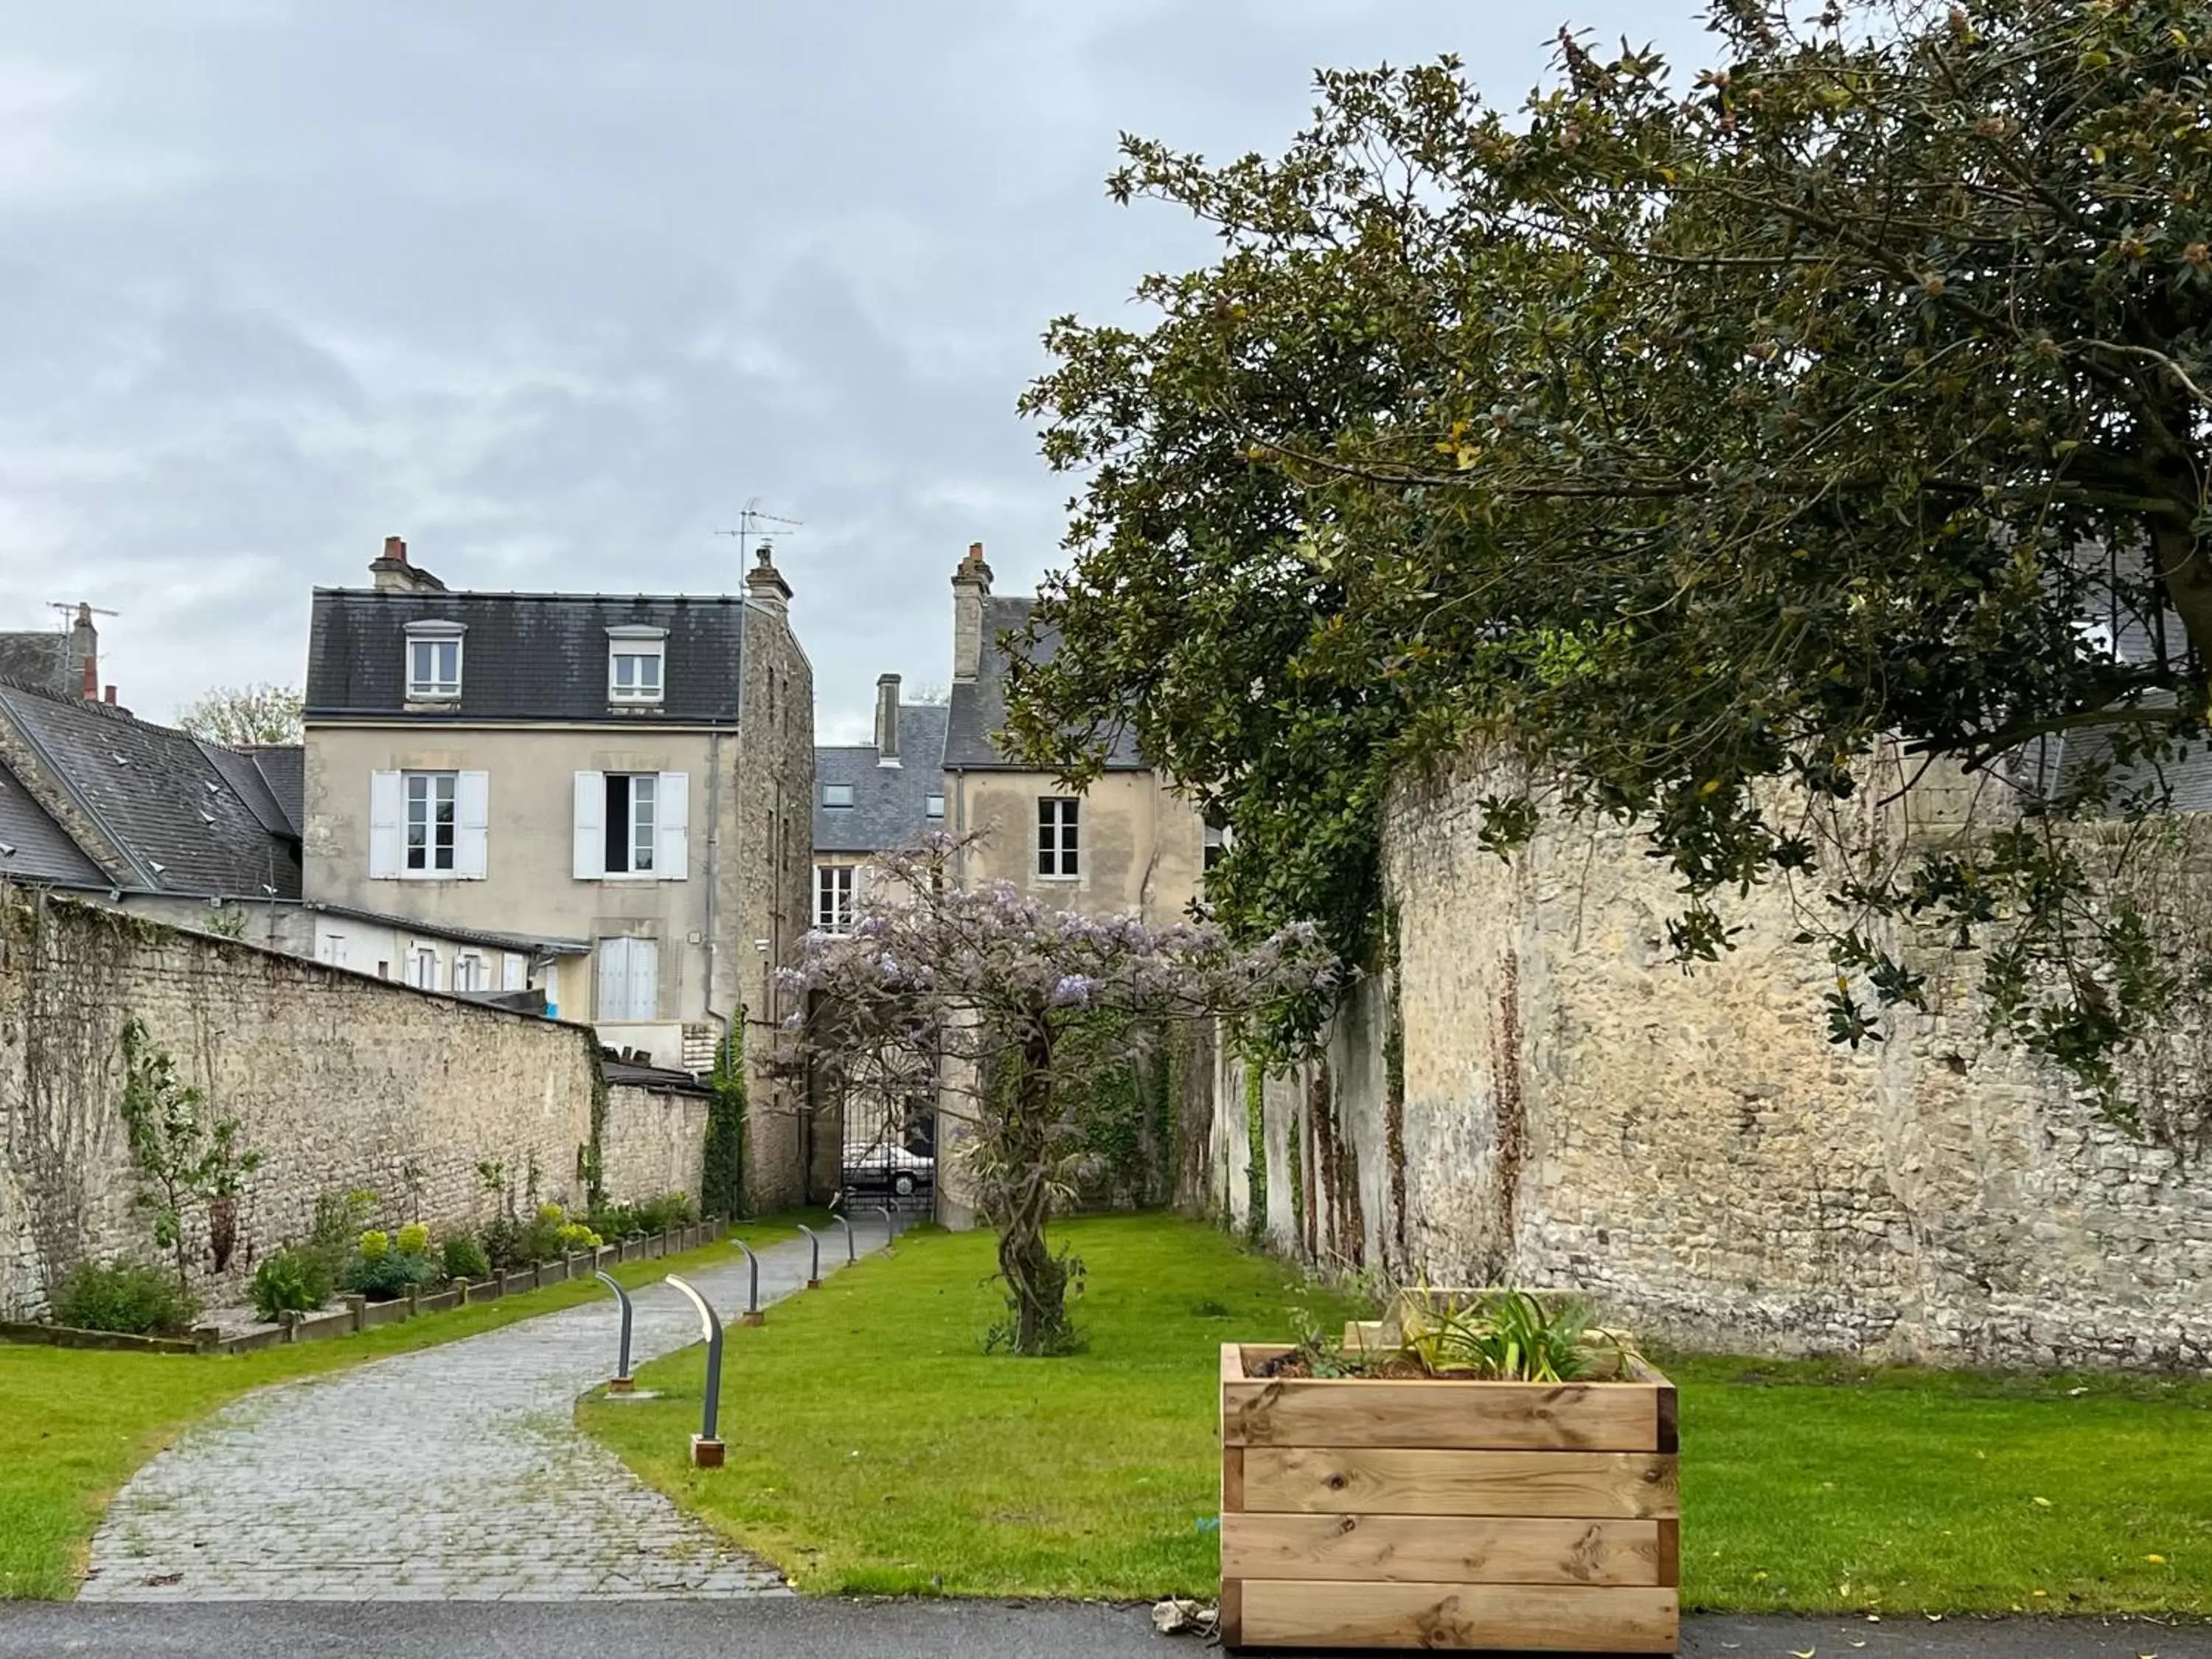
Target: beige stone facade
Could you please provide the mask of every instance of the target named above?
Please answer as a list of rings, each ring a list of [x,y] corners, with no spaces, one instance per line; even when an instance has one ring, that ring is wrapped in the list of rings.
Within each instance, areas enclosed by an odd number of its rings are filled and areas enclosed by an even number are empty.
[[[747,1177],[757,1207],[781,1207],[805,1196],[803,1116],[765,1065],[767,1035],[780,1019],[773,975],[793,959],[807,923],[812,756],[812,669],[789,623],[791,592],[763,548],[742,597],[451,594],[395,544],[375,567],[377,590],[320,590],[306,722],[303,855],[306,899],[418,918],[428,925],[521,933],[580,951],[539,963],[537,980],[559,1018],[590,1022],[605,1044],[675,1069],[704,1069],[735,1011],[744,1011],[752,1103]],[[439,628],[460,639],[453,692],[437,702],[398,689],[398,664]],[[454,793],[455,848],[422,860],[415,798],[397,793],[428,778]],[[653,696],[624,696],[610,682],[615,653],[626,649],[651,653]]]
[[[1652,1334],[1741,1350],[1856,1353],[1959,1362],[2203,1366],[2212,1362],[2212,1192],[2197,1164],[2099,1121],[2050,1070],[1985,1040],[1968,961],[1929,954],[1934,1010],[1857,1052],[1826,1042],[1820,1001],[1832,973],[1777,895],[1763,892],[1730,911],[1741,948],[1686,975],[1668,959],[1663,933],[1674,884],[1632,836],[1612,827],[1555,826],[1508,866],[1477,842],[1482,784],[1469,775],[1397,800],[1386,828],[1386,884],[1400,932],[1396,980],[1365,982],[1332,1031],[1326,1060],[1267,1081],[1260,1138],[1266,1155],[1264,1236],[1285,1252],[1441,1283],[1505,1280],[1583,1288],[1627,1323]],[[1251,1133],[1240,1065],[1222,1063],[1210,1133],[1189,1150],[1215,1207],[1249,1222]]]

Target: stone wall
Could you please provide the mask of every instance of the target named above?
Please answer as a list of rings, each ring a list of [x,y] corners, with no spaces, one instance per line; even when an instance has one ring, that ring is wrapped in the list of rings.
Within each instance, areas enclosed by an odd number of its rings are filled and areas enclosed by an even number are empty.
[[[118,1105],[124,1079],[118,1039],[126,1018],[138,1018],[185,1080],[207,1091],[209,1116],[240,1119],[242,1145],[263,1154],[240,1202],[236,1254],[223,1281],[211,1284],[204,1215],[190,1217],[187,1243],[204,1287],[217,1296],[236,1292],[261,1253],[307,1232],[319,1192],[366,1188],[378,1192],[384,1218],[455,1227],[488,1220],[492,1201],[479,1190],[478,1163],[498,1161],[517,1175],[535,1166],[544,1197],[580,1205],[598,1061],[590,1031],[422,992],[271,951],[66,900],[33,897],[8,910],[0,1000],[0,1318],[37,1316],[54,1285],[80,1260],[154,1256],[149,1219],[131,1203],[137,1182]]]
[[[672,1090],[654,1090],[630,1084],[610,1086],[602,1136],[602,1186],[606,1200],[617,1203],[641,1201],[678,1192],[697,1203],[701,1199],[705,1135],[710,1102],[703,1096]]]
[[[2050,1070],[1984,1039],[1968,961],[1929,952],[1933,1012],[1857,1052],[1826,1042],[1820,1000],[1832,972],[1775,893],[1731,908],[1739,949],[1687,975],[1669,960],[1663,934],[1674,885],[1633,836],[1613,828],[1553,827],[1509,865],[1477,843],[1481,784],[1463,776],[1401,794],[1386,830],[1386,881],[1398,937],[1395,970],[1363,984],[1331,1032],[1327,1060],[1267,1082],[1264,1237],[1289,1254],[1437,1283],[1515,1282],[1582,1287],[1636,1329],[1697,1345],[1767,1352],[1856,1353],[1962,1363],[2205,1366],[2212,1357],[2212,1168],[2102,1123]],[[1241,1065],[1217,1066],[1210,1187],[1213,1205],[1249,1226],[1249,1127]]]

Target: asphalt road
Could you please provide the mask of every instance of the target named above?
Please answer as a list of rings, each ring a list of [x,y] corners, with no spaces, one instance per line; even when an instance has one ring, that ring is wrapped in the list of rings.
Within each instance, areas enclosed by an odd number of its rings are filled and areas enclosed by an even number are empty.
[[[107,1659],[1207,1659],[1208,1650],[1193,1638],[1154,1636],[1144,1610],[1083,1605],[980,1601],[665,1601],[647,1602],[240,1602],[178,1605],[0,1604],[0,1659],[82,1655]],[[1861,1620],[1698,1619],[1686,1622],[1683,1653],[1701,1659],[1781,1659],[1808,1653],[1829,1659],[2212,1659],[2212,1626],[2057,1619],[1928,1621],[1900,1617],[1874,1625]]]

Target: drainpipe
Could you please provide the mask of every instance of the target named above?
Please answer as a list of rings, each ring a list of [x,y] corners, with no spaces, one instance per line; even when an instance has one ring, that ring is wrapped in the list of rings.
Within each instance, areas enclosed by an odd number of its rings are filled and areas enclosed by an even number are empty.
[[[729,1035],[728,1021],[715,1006],[714,988],[718,955],[720,805],[721,791],[721,732],[718,730],[709,735],[708,831],[707,840],[705,938],[706,969],[703,998],[707,1019],[721,1026],[726,1047]],[[742,702],[742,674],[739,695]]]

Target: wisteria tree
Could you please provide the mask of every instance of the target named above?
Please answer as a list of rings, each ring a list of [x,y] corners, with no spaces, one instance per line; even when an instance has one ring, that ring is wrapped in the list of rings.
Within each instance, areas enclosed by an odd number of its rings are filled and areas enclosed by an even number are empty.
[[[1254,1018],[1287,1001],[1325,994],[1334,966],[1309,926],[1290,926],[1255,946],[1237,946],[1210,923],[1153,927],[1135,918],[1097,919],[1045,908],[1005,884],[969,890],[952,879],[957,841],[937,836],[919,849],[881,857],[849,935],[810,935],[799,966],[782,976],[803,1011],[787,1022],[787,1060],[812,1067],[818,1083],[851,1100],[877,1097],[897,1111],[933,1094],[940,1113],[966,1129],[958,1152],[985,1219],[999,1231],[998,1260],[1009,1313],[999,1334],[1015,1353],[1064,1352],[1072,1339],[1066,1294],[1079,1262],[1050,1249],[1045,1230],[1079,1152],[1079,1079],[1138,1054],[1182,1021]]]

